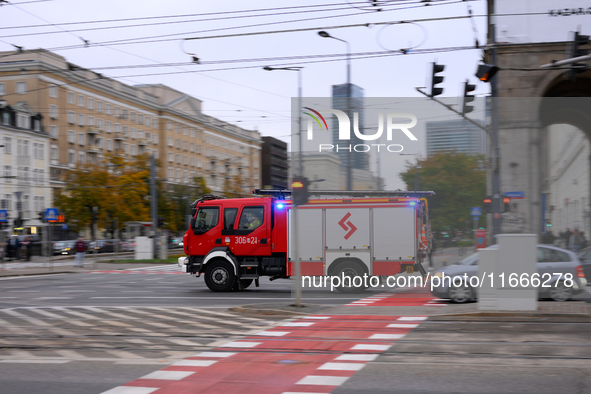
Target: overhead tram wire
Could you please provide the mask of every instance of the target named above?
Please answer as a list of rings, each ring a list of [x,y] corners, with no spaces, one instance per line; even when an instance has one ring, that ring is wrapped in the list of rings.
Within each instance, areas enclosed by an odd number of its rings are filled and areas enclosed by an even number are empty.
[[[302,9],[302,11],[290,12],[281,12],[269,14],[241,15],[229,17],[202,19],[193,20],[188,22],[203,22],[235,19],[239,18],[258,17],[276,16],[307,12],[322,12],[343,10],[350,9],[349,3],[334,3],[332,4],[322,4],[302,6],[283,7],[252,10],[245,10],[221,12],[192,14],[185,14],[161,16],[112,19],[74,22],[67,22],[55,24],[50,23],[46,24],[31,25],[9,26],[0,27],[0,30],[11,29],[36,28],[54,26],[58,25],[63,26],[84,24],[84,25],[100,23],[125,22],[132,21],[190,17],[244,13],[254,12],[279,11],[294,9]],[[394,4],[397,7],[408,4],[422,4],[423,8],[426,5],[420,0],[413,0]],[[442,3],[459,2],[454,0],[434,0],[429,6],[438,5],[433,3]],[[136,27],[149,26],[152,24],[143,24],[139,25],[125,25],[115,26],[112,28],[127,27]],[[343,8],[321,9],[319,7],[331,7],[333,6],[348,6]],[[164,23],[164,24],[175,23],[183,23],[183,21],[175,21],[173,22],[158,22],[153,25]],[[315,10],[309,10],[306,8],[319,8]],[[25,3],[8,3],[19,5]],[[467,0],[471,2],[476,0]],[[80,31],[78,30],[69,30],[72,31]],[[398,10],[398,7],[393,10]]]

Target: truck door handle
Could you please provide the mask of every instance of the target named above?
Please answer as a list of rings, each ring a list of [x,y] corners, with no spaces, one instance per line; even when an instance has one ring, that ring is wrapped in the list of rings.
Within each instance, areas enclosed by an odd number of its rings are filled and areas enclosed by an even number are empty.
[[[215,240],[215,244],[221,244],[222,243],[222,239],[220,238]]]
[[[264,238],[260,240],[260,243],[263,244],[267,244],[267,240],[268,239]]]

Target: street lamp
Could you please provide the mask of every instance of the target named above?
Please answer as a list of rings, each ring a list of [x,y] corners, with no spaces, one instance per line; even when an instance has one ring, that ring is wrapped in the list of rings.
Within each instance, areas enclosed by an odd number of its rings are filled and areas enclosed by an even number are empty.
[[[318,33],[320,37],[327,38],[331,38],[343,42],[347,45],[347,115],[351,118],[350,114],[351,108],[350,100],[351,96],[351,55],[350,44],[348,41],[332,36],[326,31],[319,31]],[[352,152],[348,151],[347,156],[347,173],[346,186],[347,190],[353,190],[352,181],[352,172],[351,153]]]
[[[302,109],[302,78],[301,71],[304,67],[297,66],[293,67],[275,67],[265,66],[263,69],[267,71],[281,70],[294,71],[298,71],[298,140],[299,150],[298,167],[299,165],[298,174],[299,176],[303,176],[302,147],[302,119],[301,115]]]

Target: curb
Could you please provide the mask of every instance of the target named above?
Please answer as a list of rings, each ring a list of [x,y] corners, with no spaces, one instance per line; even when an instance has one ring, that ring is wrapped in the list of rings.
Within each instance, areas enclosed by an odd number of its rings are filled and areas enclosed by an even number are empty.
[[[246,305],[229,308],[230,311],[240,313],[283,316],[304,316],[316,313],[322,310],[331,308],[333,306],[312,304],[304,306],[300,308],[303,311],[298,311],[291,305],[287,304],[283,306],[279,305],[266,307],[263,307],[256,305]],[[291,308],[289,309],[277,309],[279,308]]]

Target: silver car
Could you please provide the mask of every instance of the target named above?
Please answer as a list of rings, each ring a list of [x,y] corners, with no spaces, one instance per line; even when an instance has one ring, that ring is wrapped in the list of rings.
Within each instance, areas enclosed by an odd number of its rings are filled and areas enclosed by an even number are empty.
[[[549,298],[555,301],[566,301],[576,294],[583,292],[587,283],[580,260],[574,252],[548,245],[538,245],[537,249],[538,261],[537,265],[539,274],[549,272],[563,274],[573,274],[573,286],[566,286],[563,281],[556,282],[561,278],[557,275],[552,275],[550,280],[544,283],[547,287],[539,287],[539,298]],[[451,287],[449,281],[442,281],[441,286],[433,287],[432,294],[439,298],[450,299],[455,302],[460,303],[468,302],[477,298],[477,288],[472,288],[469,284],[469,278],[478,276],[478,253],[474,253],[456,264],[445,267],[436,272],[434,276],[440,277],[445,276],[451,277]],[[467,274],[468,282],[454,287],[453,277],[463,277]]]

